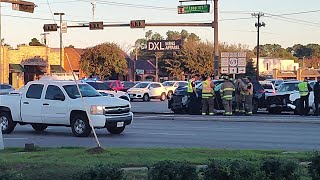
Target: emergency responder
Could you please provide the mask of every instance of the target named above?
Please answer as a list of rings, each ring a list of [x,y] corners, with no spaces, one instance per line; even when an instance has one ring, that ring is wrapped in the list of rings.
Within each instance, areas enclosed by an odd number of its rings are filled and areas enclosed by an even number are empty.
[[[299,107],[300,112],[300,116],[308,115],[309,109],[309,95],[311,90],[312,92],[312,89],[309,84],[307,78],[305,78],[304,81],[299,83],[298,85],[300,96],[300,109]]]
[[[197,107],[198,101],[198,96],[196,86],[196,80],[197,82],[200,78],[200,75],[198,74],[194,74],[196,75],[193,75],[191,79],[188,82],[188,91],[189,101],[190,99],[189,104],[189,114],[197,114],[196,110],[200,108]]]
[[[232,103],[233,93],[235,90],[235,89],[234,85],[230,81],[228,76],[226,75],[225,74],[222,78],[224,79],[224,83],[222,85],[220,91],[221,97],[223,101],[223,105],[225,110],[225,114],[224,115],[228,116],[232,116]]]
[[[206,80],[204,82],[203,80],[202,89],[202,115],[206,115],[208,111],[209,115],[214,115],[214,88],[215,86],[213,82],[212,81],[210,76],[206,76],[204,79]]]
[[[252,114],[253,106],[252,102],[253,96],[253,87],[254,89],[252,82],[251,84],[251,79],[252,78],[249,77],[245,78],[244,95],[245,93],[245,111],[246,115],[247,115],[251,116]]]
[[[235,83],[235,87],[236,91],[235,95],[236,101],[236,107],[235,112],[238,113],[245,113],[244,106],[245,99],[244,88],[245,85],[242,79],[242,77],[243,76],[239,75]]]
[[[314,93],[314,101],[315,107],[314,116],[318,116],[319,114],[319,109],[320,93],[320,77],[318,77],[313,89]]]

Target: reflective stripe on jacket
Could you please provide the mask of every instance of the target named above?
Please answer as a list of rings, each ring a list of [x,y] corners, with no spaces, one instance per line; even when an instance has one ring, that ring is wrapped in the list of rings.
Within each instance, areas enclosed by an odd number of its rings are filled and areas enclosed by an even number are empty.
[[[211,83],[213,83],[209,80],[207,80],[203,82],[202,87],[202,98],[214,97],[212,96],[214,96],[214,92],[212,86],[211,88]]]
[[[306,82],[302,82],[298,84],[298,85],[300,96],[307,96],[309,93],[308,87],[308,83]]]
[[[222,85],[220,90],[221,98],[225,100],[232,100],[233,94],[233,93],[235,90],[235,89],[234,85],[230,82],[224,82]]]
[[[193,93],[192,82],[192,80],[189,80],[188,83],[188,93]]]

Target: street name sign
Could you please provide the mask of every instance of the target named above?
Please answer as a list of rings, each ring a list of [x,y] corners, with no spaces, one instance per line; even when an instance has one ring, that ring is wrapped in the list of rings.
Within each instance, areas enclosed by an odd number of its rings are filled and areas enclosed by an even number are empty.
[[[175,51],[179,51],[181,50],[181,46],[182,42],[181,40],[162,40],[156,41],[158,40],[147,41],[147,51],[156,52],[161,52],[168,51],[172,52]]]
[[[182,6],[178,6],[178,14],[184,14],[201,13],[209,13],[210,11],[210,5],[208,4],[204,4],[206,5],[192,5]]]
[[[246,59],[247,53],[245,52],[222,52],[221,55],[221,73],[224,74],[245,74],[246,72]]]

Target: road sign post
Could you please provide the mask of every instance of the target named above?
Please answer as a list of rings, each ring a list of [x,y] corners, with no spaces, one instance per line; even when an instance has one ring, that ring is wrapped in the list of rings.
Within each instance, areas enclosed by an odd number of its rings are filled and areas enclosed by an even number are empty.
[[[0,128],[0,150],[3,150],[4,148],[3,135],[2,134],[1,125]]]
[[[221,73],[224,74],[233,74],[233,76],[235,79],[235,75],[238,74],[245,74],[246,72],[246,57],[247,53],[245,52],[222,52],[221,55]]]

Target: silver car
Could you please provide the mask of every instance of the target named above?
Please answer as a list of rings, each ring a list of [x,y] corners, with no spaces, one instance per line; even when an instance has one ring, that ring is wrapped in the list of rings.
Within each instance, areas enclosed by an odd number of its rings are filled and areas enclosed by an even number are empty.
[[[11,85],[7,84],[0,84],[0,95],[8,94],[13,91],[15,90]]]

